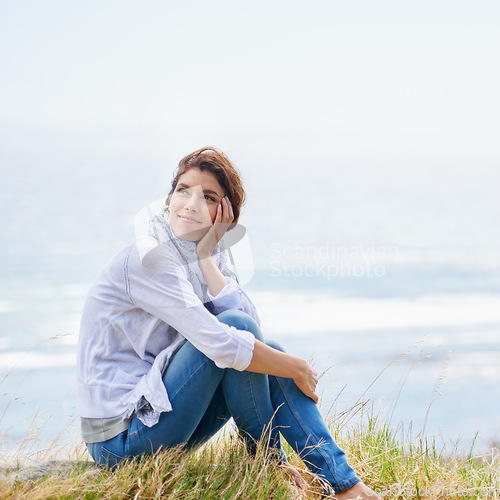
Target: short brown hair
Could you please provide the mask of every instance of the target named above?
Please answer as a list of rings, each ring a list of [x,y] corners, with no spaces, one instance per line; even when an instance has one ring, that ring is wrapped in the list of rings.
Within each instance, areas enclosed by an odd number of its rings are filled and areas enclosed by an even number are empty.
[[[234,219],[229,229],[233,228],[238,222],[241,207],[245,200],[245,194],[239,174],[235,167],[230,161],[225,154],[213,147],[205,147],[195,151],[181,159],[172,181],[172,185],[167,200],[167,206],[171,196],[175,190],[179,179],[185,172],[192,168],[197,168],[202,171],[208,171],[214,174],[232,204]]]

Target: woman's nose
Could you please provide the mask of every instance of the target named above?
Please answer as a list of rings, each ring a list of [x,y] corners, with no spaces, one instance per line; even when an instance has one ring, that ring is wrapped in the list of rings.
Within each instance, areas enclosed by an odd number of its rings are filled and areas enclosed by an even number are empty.
[[[200,204],[203,202],[199,200],[197,196],[190,196],[186,202],[184,209],[185,208],[196,212],[200,211]]]

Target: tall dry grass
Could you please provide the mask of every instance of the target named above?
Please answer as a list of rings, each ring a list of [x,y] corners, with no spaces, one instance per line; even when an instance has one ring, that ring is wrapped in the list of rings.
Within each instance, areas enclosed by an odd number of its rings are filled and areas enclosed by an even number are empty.
[[[140,460],[125,463],[114,471],[98,468],[88,461],[82,447],[72,455],[80,460],[66,475],[50,474],[35,481],[3,481],[0,485],[0,498],[13,499],[61,498],[68,499],[129,498],[224,499],[310,499],[321,498],[321,485],[285,443],[285,447],[291,463],[301,471],[308,485],[307,489],[299,490],[292,484],[286,471],[266,450],[266,446],[259,446],[255,456],[249,454],[246,448],[234,433],[226,432],[196,451],[168,450]],[[352,422],[352,413],[340,415],[329,424],[337,443],[345,450],[351,464],[365,483],[387,499],[447,499],[500,498],[500,455],[492,450],[487,454],[478,457],[470,453],[461,455],[451,453],[438,446],[435,439],[412,436],[411,428],[393,427],[381,418],[361,405],[355,411],[357,421],[348,427],[341,423],[348,415]]]
[[[322,485],[307,469],[296,454],[284,443],[291,464],[300,470],[307,482],[307,487],[301,490],[294,487],[286,471],[261,443],[255,455],[251,455],[235,433],[227,429],[198,450],[187,452],[177,449],[164,451],[143,459],[125,463],[113,471],[95,467],[82,443],[64,451],[66,458],[76,461],[63,473],[56,471],[33,480],[16,478],[15,473],[0,480],[0,499],[81,499],[116,498],[229,499],[309,499],[322,498]],[[418,357],[393,392],[389,410],[383,414],[364,402],[364,393],[351,409],[333,414],[329,421],[329,426],[336,441],[345,451],[350,463],[364,482],[387,499],[500,499],[500,453],[492,448],[487,454],[475,455],[473,444],[468,453],[460,453],[457,446],[449,450],[433,437],[425,436],[425,426],[433,403],[446,373],[446,361],[435,385],[423,427],[416,432],[410,423],[393,425],[393,413],[406,378],[417,362]],[[17,458],[20,464],[31,455],[37,433],[33,433],[19,446]],[[61,449],[57,439],[40,458],[48,459],[55,455],[61,457]]]

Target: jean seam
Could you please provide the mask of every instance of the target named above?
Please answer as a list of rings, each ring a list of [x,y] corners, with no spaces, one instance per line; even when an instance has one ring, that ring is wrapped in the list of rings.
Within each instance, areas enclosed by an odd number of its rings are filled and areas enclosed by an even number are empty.
[[[205,358],[202,363],[198,366],[196,370],[189,375],[183,382],[181,386],[175,391],[170,398],[170,400],[173,400],[178,393],[182,390],[191,378],[195,375],[209,362],[214,362],[209,359],[209,358],[205,356]],[[217,369],[222,371],[223,369],[216,367]]]
[[[279,377],[275,377],[277,381],[283,395],[290,409],[292,414],[305,435],[307,435],[313,445],[318,452],[323,458],[328,467],[336,483],[339,487],[343,482],[339,480],[335,470],[335,466],[321,448],[320,444],[316,442],[312,435],[307,432],[305,425],[295,410],[293,405],[288,397],[281,381]]]
[[[255,395],[254,386],[252,382],[252,375],[248,373],[246,373],[247,378],[249,387],[250,387],[250,391],[252,398],[252,402],[253,408],[258,420],[259,424],[259,426],[263,426],[263,432],[265,428],[265,426],[269,423],[264,423],[261,415],[259,411],[257,401]]]
[[[257,402],[255,397],[255,393],[251,379],[252,374],[245,372],[240,373],[244,378],[248,393],[250,394],[253,413],[254,413],[255,417],[259,423],[259,426],[261,423],[261,417],[259,413],[258,408]],[[252,421],[252,419],[248,419],[248,415],[243,416],[243,415],[236,416],[240,418],[246,418],[240,422],[243,424],[248,421]],[[235,417],[232,415],[239,429],[241,430],[240,425]],[[242,430],[247,435],[253,440],[255,439],[248,433],[249,432]]]

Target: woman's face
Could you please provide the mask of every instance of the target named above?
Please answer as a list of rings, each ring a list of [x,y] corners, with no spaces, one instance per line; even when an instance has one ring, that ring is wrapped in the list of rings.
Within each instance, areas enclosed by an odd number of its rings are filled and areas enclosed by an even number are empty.
[[[217,208],[225,194],[214,174],[208,171],[202,171],[197,168],[191,168],[179,177],[176,187],[170,198],[169,209],[171,226],[175,235],[182,239],[195,242],[199,241],[209,230],[215,219]]]

